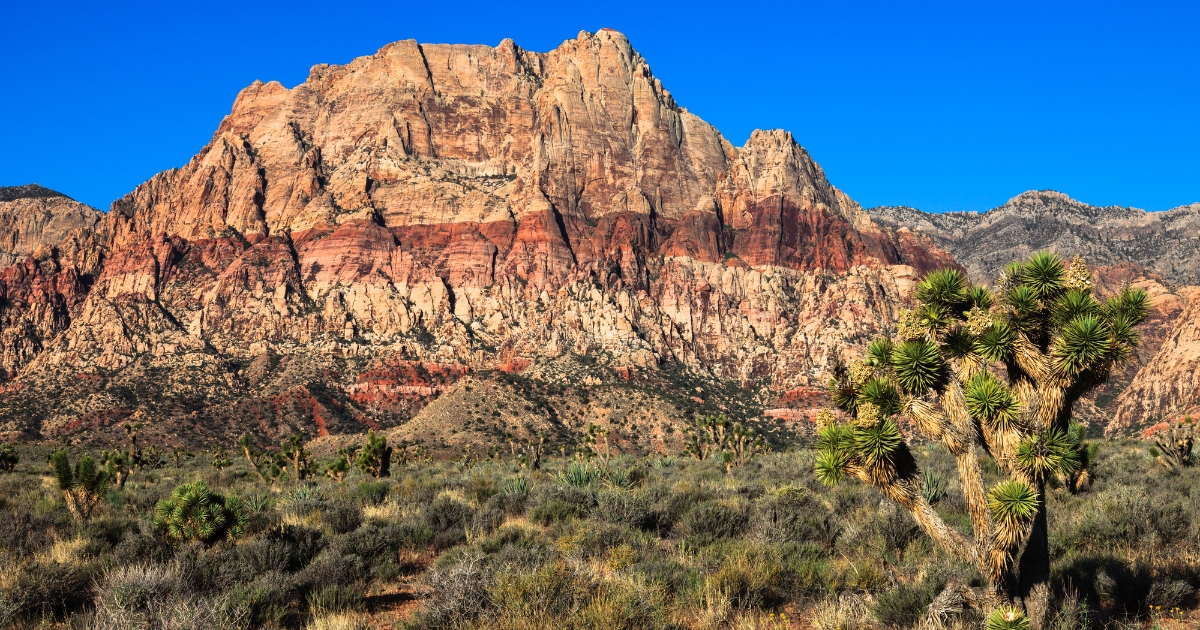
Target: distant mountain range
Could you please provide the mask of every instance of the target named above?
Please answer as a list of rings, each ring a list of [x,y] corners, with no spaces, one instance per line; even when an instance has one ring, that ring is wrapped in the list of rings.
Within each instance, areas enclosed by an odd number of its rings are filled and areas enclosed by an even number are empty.
[[[1085,204],[1056,191],[1030,191],[1017,196],[1001,206],[983,213],[968,212],[930,213],[906,207],[879,207],[868,209],[870,216],[881,225],[894,228],[906,228],[920,232],[954,256],[968,271],[975,281],[991,282],[1007,262],[1024,257],[1035,250],[1050,249],[1067,255],[1082,254],[1092,265],[1110,265],[1134,263],[1172,283],[1200,286],[1200,202],[1162,212],[1152,212],[1117,206],[1098,207]]]

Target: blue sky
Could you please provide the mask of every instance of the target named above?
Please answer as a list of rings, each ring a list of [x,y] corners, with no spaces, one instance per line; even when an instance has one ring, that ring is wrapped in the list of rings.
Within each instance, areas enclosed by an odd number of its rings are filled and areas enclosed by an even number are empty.
[[[864,205],[909,205],[932,211],[990,208],[1027,189],[1056,189],[1089,203],[1130,205],[1158,211],[1200,199],[1200,3],[913,2],[671,3],[630,2],[349,2],[61,3],[8,0],[0,6],[0,121],[0,186],[38,182],[102,208],[160,170],[182,165],[208,140],[240,89],[257,78],[295,86],[316,63],[344,63],[396,40],[494,44],[509,36],[526,49],[546,51],[583,29],[615,28],[625,33],[680,103],[710,122],[739,146],[755,128],[788,128],[825,169],[831,181]]]

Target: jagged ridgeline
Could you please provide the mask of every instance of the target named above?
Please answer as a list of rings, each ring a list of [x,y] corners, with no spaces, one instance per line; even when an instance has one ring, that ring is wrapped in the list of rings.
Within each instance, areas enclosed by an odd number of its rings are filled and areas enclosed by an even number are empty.
[[[0,434],[28,438],[115,437],[114,425],[136,413],[163,439],[233,441],[245,430],[264,440],[298,431],[310,437],[402,425],[469,374],[519,373],[537,386],[523,387],[516,413],[472,417],[494,429],[549,422],[558,433],[585,430],[566,414],[596,415],[600,392],[544,404],[546,388],[639,387],[663,417],[637,419],[659,440],[693,408],[733,413],[727,385],[743,389],[736,399],[760,411],[782,395],[798,401],[818,390],[827,361],[888,324],[917,274],[955,262],[922,236],[881,227],[832,184],[804,149],[785,131],[756,131],[743,147],[733,147],[716,129],[679,106],[622,34],[609,30],[582,34],[546,54],[527,51],[506,40],[497,47],[395,43],[343,66],[316,65],[305,82],[291,89],[258,81],[242,91],[210,142],[187,165],[157,174],[102,213],[62,197],[2,201],[5,299],[0,305],[1,367],[8,383],[0,399]]]

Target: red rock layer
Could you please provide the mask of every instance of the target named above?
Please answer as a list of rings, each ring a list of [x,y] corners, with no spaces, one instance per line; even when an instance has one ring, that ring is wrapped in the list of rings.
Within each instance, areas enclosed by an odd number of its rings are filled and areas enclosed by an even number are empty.
[[[649,368],[669,359],[718,376],[790,388],[811,384],[828,358],[889,321],[916,273],[955,261],[913,232],[880,229],[850,198],[831,186],[810,156],[784,131],[755,132],[743,148],[733,148],[713,127],[679,107],[622,34],[607,30],[570,40],[548,54],[526,52],[507,40],[496,47],[397,43],[343,66],[315,66],[307,81],[289,90],[276,83],[255,83],[241,92],[211,141],[185,166],[158,174],[118,201],[91,230],[75,266],[5,272],[15,298],[3,305],[4,370],[30,380],[57,370],[119,370],[143,360],[199,371],[237,396],[244,379],[232,364],[269,353],[319,352],[365,357],[394,353],[425,362],[490,368],[513,356],[536,358],[571,352],[604,355],[617,365]],[[361,395],[378,397],[385,387],[370,380]],[[84,403],[63,415],[91,411]]]

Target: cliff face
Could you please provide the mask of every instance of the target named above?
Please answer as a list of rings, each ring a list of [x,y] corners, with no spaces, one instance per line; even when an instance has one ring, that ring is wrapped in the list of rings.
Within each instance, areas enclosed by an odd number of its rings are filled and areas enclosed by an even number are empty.
[[[869,213],[879,224],[898,228],[902,226],[925,234],[940,247],[952,253],[976,281],[993,281],[1006,263],[1042,249],[1052,249],[1067,257],[1080,254],[1096,265],[1135,263],[1173,283],[1187,285],[1200,285],[1200,203],[1161,212],[1152,212],[1115,206],[1097,207],[1082,203],[1055,191],[1031,191],[1019,195],[1003,205],[984,213],[928,213],[905,207],[882,207],[869,209]]]
[[[384,385],[430,365],[446,375],[576,354],[622,369],[681,364],[692,372],[781,392],[816,384],[827,360],[886,325],[918,272],[956,263],[925,236],[880,225],[831,183],[786,131],[755,132],[744,147],[735,148],[708,124],[679,107],[622,35],[608,30],[571,40],[547,54],[527,52],[507,40],[496,47],[397,43],[343,66],[319,66],[296,88],[257,82],[241,92],[209,144],[184,167],[160,173],[117,202],[107,214],[59,211],[55,221],[0,224],[0,242],[56,246],[50,257],[29,255],[4,271],[6,298],[0,307],[8,384],[0,397],[0,433],[48,436],[106,427],[137,409],[179,430],[213,431],[251,416],[266,436],[297,429],[318,433],[402,420],[421,402],[383,394],[383,406],[355,401],[367,372]]]
[[[1184,414],[1200,415],[1200,287],[1189,287],[1181,293],[1186,296],[1186,305],[1154,355],[1150,358],[1116,400],[1110,432],[1125,432],[1163,421],[1171,421]]]

